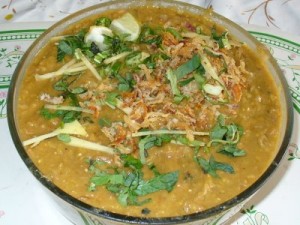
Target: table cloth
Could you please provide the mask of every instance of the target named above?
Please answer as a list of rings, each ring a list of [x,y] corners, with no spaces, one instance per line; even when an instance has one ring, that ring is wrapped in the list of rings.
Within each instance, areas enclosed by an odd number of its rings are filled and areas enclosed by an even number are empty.
[[[299,177],[300,167],[300,141],[298,137],[300,106],[300,0],[191,0],[185,2],[206,7],[212,7],[215,11],[239,24],[247,30],[261,42],[267,46],[279,64],[288,82],[293,100],[295,118],[293,134],[287,153],[278,169],[264,188],[244,206],[242,210],[226,224],[241,225],[296,225],[300,224],[299,204],[300,200],[300,181]],[[6,98],[11,77],[16,66],[27,48],[41,33],[53,23],[78,10],[105,1],[97,0],[0,0],[0,7],[0,225],[72,225],[69,221],[59,213],[49,197],[26,168],[17,153],[10,136],[6,118]]]

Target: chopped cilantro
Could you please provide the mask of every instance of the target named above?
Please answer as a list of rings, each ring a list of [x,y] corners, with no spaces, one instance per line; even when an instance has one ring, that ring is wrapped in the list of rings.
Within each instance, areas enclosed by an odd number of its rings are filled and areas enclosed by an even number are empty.
[[[69,86],[69,84],[66,79],[67,78],[63,78],[61,79],[54,84],[53,88],[57,91],[67,91]]]
[[[143,63],[150,69],[155,69],[156,67],[156,65],[158,61],[162,61],[170,59],[170,57],[163,53],[154,53],[156,54],[151,54],[150,57],[145,58],[147,59],[144,59]]]
[[[61,40],[60,40],[57,46],[57,61],[59,62],[63,60],[66,55],[74,55],[76,49],[78,48],[83,49],[86,47],[84,41],[84,39],[85,31],[82,31],[77,34],[78,35],[68,36],[65,37]]]
[[[159,33],[158,30],[156,30],[146,25],[144,25],[143,27],[142,25],[141,32],[139,38],[139,42],[144,44],[160,46],[162,42],[162,37]]]
[[[95,25],[100,26],[102,26],[109,27],[111,23],[111,19],[106,17],[100,17],[102,18],[98,18],[95,22]]]
[[[68,123],[72,122],[77,119],[78,119],[81,114],[81,112],[72,111],[58,110],[53,111],[55,112],[50,112],[48,109],[44,108],[43,107],[40,111],[41,116],[42,116],[46,119],[50,119],[59,118],[61,119],[63,123]]]
[[[118,90],[121,91],[132,91],[134,87],[134,86],[136,83],[131,73],[126,73],[126,75],[124,77],[120,75],[117,75],[116,77],[119,81],[118,86]]]

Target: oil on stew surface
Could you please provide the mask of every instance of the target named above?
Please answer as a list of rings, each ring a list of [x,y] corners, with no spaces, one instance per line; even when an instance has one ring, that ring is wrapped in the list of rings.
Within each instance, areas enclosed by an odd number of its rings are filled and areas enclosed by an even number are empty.
[[[281,113],[277,90],[271,77],[258,57],[244,44],[236,40],[225,30],[203,16],[197,16],[170,9],[148,7],[114,11],[92,17],[73,25],[59,36],[52,38],[31,63],[24,79],[19,97],[18,116],[21,137],[31,158],[45,176],[63,190],[82,201],[94,206],[125,215],[159,217],[184,215],[201,211],[217,205],[233,197],[251,185],[267,168],[275,154]]]

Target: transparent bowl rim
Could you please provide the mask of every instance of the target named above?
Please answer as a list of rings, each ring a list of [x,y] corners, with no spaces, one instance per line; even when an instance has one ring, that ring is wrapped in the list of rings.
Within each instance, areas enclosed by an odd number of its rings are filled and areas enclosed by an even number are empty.
[[[140,224],[173,224],[184,223],[207,219],[223,212],[243,202],[249,198],[267,181],[277,168],[286,151],[292,134],[293,122],[293,107],[288,85],[275,59],[268,53],[268,58],[278,77],[282,85],[285,102],[284,109],[286,109],[286,131],[284,134],[283,139],[278,152],[271,164],[258,180],[245,190],[233,198],[207,210],[191,214],[180,216],[157,218],[137,217],[124,215],[103,210],[89,205],[73,197],[59,188],[45,177],[37,168],[26,152],[19,137],[17,128],[15,111],[16,113],[17,89],[21,81],[20,80],[29,60],[29,57],[34,48],[38,48],[51,36],[53,32],[59,32],[60,27],[66,27],[66,25],[82,19],[96,10],[100,8],[110,8],[117,4],[121,4],[125,6],[130,6],[147,4],[154,5],[163,3],[164,7],[172,6],[190,10],[194,9],[198,12],[205,13],[207,10],[198,6],[189,4],[184,2],[180,2],[169,0],[159,1],[161,0],[111,0],[113,1],[98,4],[79,11],[69,16],[54,24],[48,29],[37,39],[33,43],[26,52],[19,63],[13,75],[10,86],[8,95],[7,114],[8,124],[13,141],[20,156],[27,167],[41,184],[61,199],[81,210],[95,216],[114,221],[123,223]],[[224,17],[214,12],[210,12],[211,18],[223,24],[220,25],[229,25],[253,42],[255,45],[261,44],[243,28]]]

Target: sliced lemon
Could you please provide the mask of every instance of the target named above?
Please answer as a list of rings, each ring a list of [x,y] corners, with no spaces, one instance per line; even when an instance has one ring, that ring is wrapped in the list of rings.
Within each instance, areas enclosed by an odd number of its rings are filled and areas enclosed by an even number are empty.
[[[98,47],[102,51],[107,49],[109,47],[104,43],[105,37],[105,35],[108,36],[112,37],[113,35],[113,34],[112,30],[106,27],[102,26],[91,26],[88,33],[86,34],[85,38],[85,42],[88,43],[94,42]]]
[[[140,31],[140,26],[136,19],[129,13],[125,13],[125,14],[118,18],[113,20],[110,26],[111,30],[120,36],[125,36],[125,38],[123,38],[127,41],[135,41],[139,37]]]

